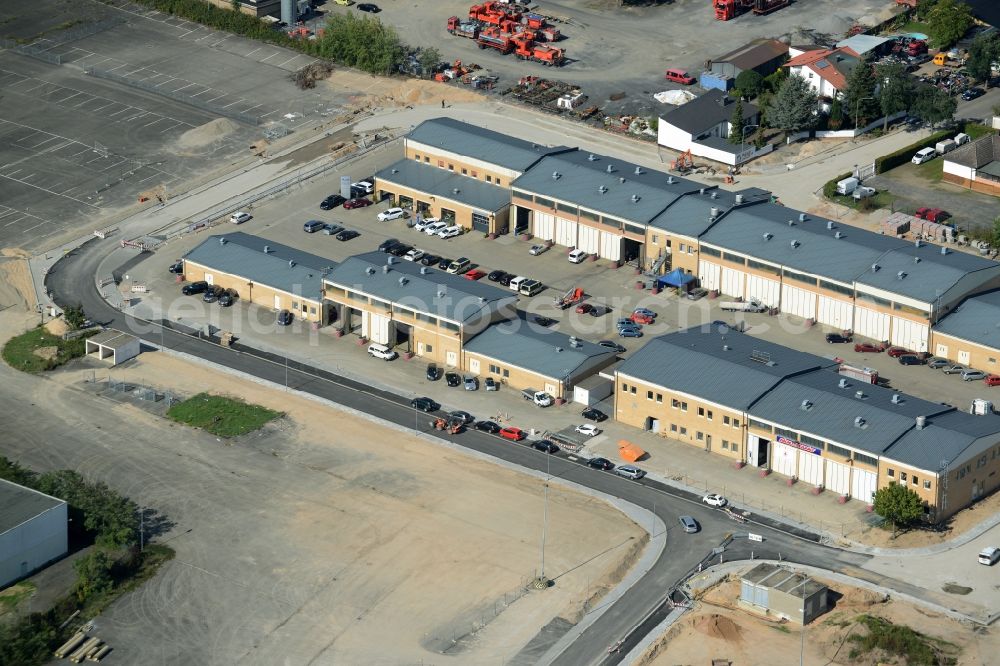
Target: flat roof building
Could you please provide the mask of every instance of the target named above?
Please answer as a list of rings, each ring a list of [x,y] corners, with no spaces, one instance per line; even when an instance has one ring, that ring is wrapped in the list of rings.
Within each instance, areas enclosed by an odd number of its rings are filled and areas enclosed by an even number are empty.
[[[67,505],[65,501],[8,481],[0,479],[0,588],[29,575],[52,561],[65,555],[68,549],[68,528]]]

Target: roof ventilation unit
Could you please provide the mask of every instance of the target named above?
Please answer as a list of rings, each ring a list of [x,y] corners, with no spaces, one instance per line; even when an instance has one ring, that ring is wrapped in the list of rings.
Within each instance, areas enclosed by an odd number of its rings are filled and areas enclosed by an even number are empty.
[[[793,226],[795,225],[795,221],[791,219],[790,218],[787,222],[788,226]]]
[[[289,260],[288,264],[290,268],[295,266],[295,264],[294,260]]]
[[[829,230],[833,230],[834,228],[834,223],[832,220],[828,220],[826,224],[826,228]]]
[[[636,165],[635,172],[634,170],[635,175],[640,175],[643,173],[641,167],[637,166]]]
[[[227,241],[228,240],[224,237],[220,237],[219,239],[220,245],[225,245]]]
[[[763,235],[763,239],[766,241],[768,241],[772,238],[772,234],[770,233],[764,233]]]
[[[731,348],[728,344],[724,344],[722,348],[723,348],[724,351],[730,351],[731,349]]]
[[[672,176],[668,176],[667,180],[667,184],[671,185],[675,183],[674,177]]]
[[[391,171],[392,174],[397,174],[399,170],[396,168],[392,168]]]
[[[579,340],[575,337],[570,337],[569,341],[571,346],[575,348],[580,348],[582,345]]]
[[[613,165],[611,164],[609,164],[606,169],[607,173],[611,173],[615,171],[615,169]]]
[[[271,250],[270,246],[266,245],[265,244],[263,251],[266,255],[267,254],[271,252]]]
[[[846,378],[840,378],[838,385],[839,388],[844,389],[848,388],[849,386],[848,382]]]
[[[392,264],[396,263],[396,257],[391,255],[387,257],[387,262],[388,264]]]
[[[894,404],[901,404],[902,402],[902,397],[899,393],[894,393],[891,398],[891,402]]]
[[[984,399],[979,399],[977,398],[972,401],[970,409],[970,414],[981,416],[987,415],[993,413],[992,402]]]
[[[405,276],[401,276],[398,281],[401,286],[407,284],[409,280]]]
[[[790,245],[793,249],[797,248],[800,244],[798,240],[792,240],[791,242],[790,240]]]
[[[926,416],[917,416],[915,420],[916,430],[923,430],[926,425]]]
[[[807,220],[807,215],[804,213],[800,213],[798,218],[800,222],[803,222]]]
[[[638,195],[634,194],[631,197],[631,199],[633,203],[637,203],[640,199],[640,197]]]
[[[365,268],[365,273],[369,275],[374,275],[376,271],[374,267],[369,266]]]
[[[597,159],[596,155],[595,155],[591,153],[591,154],[588,155],[588,161],[596,161]]]
[[[804,410],[802,411],[807,411],[811,409],[813,405],[812,401],[807,400],[803,400],[800,405],[800,409]]]
[[[842,232],[838,231],[836,231],[834,235],[834,238],[837,239],[841,239],[844,237],[843,236]]]
[[[453,188],[452,193],[456,195],[457,195],[460,193],[460,189],[458,188]]]
[[[608,190],[608,188],[606,186],[602,185],[598,188],[599,193],[603,194],[607,192]]]
[[[485,297],[481,296],[479,297],[479,301],[481,304],[485,304],[487,300]]]
[[[705,189],[704,187],[703,187],[699,189],[699,193],[700,195],[704,195],[706,190]]]
[[[736,194],[735,197],[735,204],[739,205],[740,204],[744,203],[744,198],[742,194]]]
[[[713,191],[710,196],[711,200],[712,198],[713,200],[718,198],[718,192],[714,191]]]
[[[916,264],[920,263],[921,259],[920,257],[914,257],[913,260],[914,260],[913,263]]]
[[[855,417],[854,422],[855,427],[860,428],[864,428],[866,424],[866,420],[862,417],[858,416],[860,417]]]
[[[710,210],[710,216],[711,218],[715,218],[719,215],[719,211],[718,207],[711,207]]]
[[[561,176],[561,175],[558,171],[554,171],[552,174],[553,181],[554,180],[558,180]]]
[[[564,350],[563,349],[562,347],[555,347],[555,352],[560,353]]]
[[[390,266],[387,264],[382,266],[382,271],[385,275],[386,274],[391,270]]]
[[[438,287],[438,289],[436,293],[438,298],[443,298],[446,294],[446,290],[444,286],[443,285]]]
[[[907,275],[907,273],[903,271],[899,271],[896,276],[898,280],[903,280]]]
[[[855,398],[861,400],[862,400],[866,397],[864,392],[861,390],[859,390],[855,392]]]
[[[627,180],[623,177],[619,177],[620,184],[621,183],[625,183],[626,181]]]
[[[880,270],[880,266],[877,264],[872,264],[871,267],[872,273],[877,272]]]

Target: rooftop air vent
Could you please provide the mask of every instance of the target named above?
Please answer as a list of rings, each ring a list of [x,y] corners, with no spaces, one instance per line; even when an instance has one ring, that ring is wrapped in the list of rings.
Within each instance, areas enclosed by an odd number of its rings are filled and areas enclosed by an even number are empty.
[[[265,244],[263,251],[266,255],[267,254],[271,252],[271,250],[270,246],[266,245]]]
[[[219,239],[220,245],[225,245],[227,241],[227,239],[223,237],[220,237]]]
[[[726,351],[730,351],[731,349],[731,348],[728,344],[724,344],[723,346],[723,350]]]
[[[711,207],[710,210],[710,217],[713,218],[717,217],[719,213],[719,211],[718,207]]]
[[[561,175],[558,171],[554,171],[552,174],[553,181],[554,180],[558,180],[561,176]]]
[[[621,183],[625,183],[626,181],[627,180],[623,177],[619,177],[620,184]]]
[[[790,218],[787,222],[788,226],[793,226],[795,225],[795,221],[791,219]]]
[[[763,239],[766,241],[768,241],[772,238],[772,234],[770,233],[764,233],[763,235]]]
[[[427,266],[421,266],[420,271],[421,274],[425,275],[430,273],[431,269]]]
[[[798,218],[800,222],[803,222],[807,220],[807,215],[804,213],[800,213]]]
[[[700,195],[704,195],[706,190],[705,189],[704,187],[703,187],[699,189],[699,193]]]
[[[872,264],[871,267],[872,272],[874,273],[879,271],[881,267],[877,264]]]
[[[479,297],[479,301],[481,304],[485,304],[487,299],[485,297],[481,296]]]
[[[674,177],[672,176],[668,176],[667,180],[667,184],[671,185],[675,183]]]
[[[798,247],[800,244],[798,240],[792,240],[791,242],[790,240],[790,245],[793,249]]]
[[[596,155],[595,155],[591,153],[591,154],[588,155],[588,161],[596,161],[597,159]]]
[[[903,271],[899,271],[896,276],[898,280],[903,280],[907,275],[907,273]]]
[[[946,255],[949,253],[948,248],[947,248],[943,246],[940,248],[940,252],[942,255]]]
[[[391,171],[392,174],[396,174],[398,173],[398,169],[396,168],[392,168]]]
[[[374,275],[376,271],[374,267],[368,266],[365,270],[366,274],[370,275]]]
[[[458,188],[453,188],[452,192],[456,195],[460,193],[460,189]]]
[[[894,393],[891,397],[891,402],[894,404],[901,404],[902,402],[902,397],[899,393]]]
[[[386,274],[391,270],[390,266],[387,264],[382,266],[382,271],[385,275]]]
[[[834,228],[834,223],[832,220],[828,220],[826,224],[826,228],[829,230],[833,230]]]
[[[640,175],[643,173],[641,167],[637,166],[636,165],[635,172],[634,170],[635,175]]]
[[[838,231],[836,231],[834,235],[834,238],[837,239],[841,239],[844,237],[843,236],[842,232]]]
[[[913,259],[913,263],[916,264],[920,263],[921,259],[920,257],[914,257]]]
[[[564,350],[563,349],[562,347],[555,347],[555,352],[560,353]]]
[[[744,198],[742,194],[736,194],[735,197],[735,204],[739,205],[740,204],[744,203]]]
[[[403,276],[401,276],[398,281],[401,286],[406,285],[409,281],[407,277]]]
[[[388,264],[392,264],[396,263],[397,260],[395,256],[391,255],[387,257],[387,262]]]
[[[864,428],[866,424],[866,420],[862,417],[858,416],[860,417],[855,417],[854,422],[854,426],[858,428]]]
[[[295,262],[294,260],[290,260],[289,259],[288,264],[290,268],[295,266]]]
[[[436,293],[438,298],[443,298],[446,294],[446,289],[442,284],[438,289]]]
[[[712,198],[713,200],[718,198],[718,192],[714,191],[713,191],[710,196],[711,200]]]
[[[603,194],[607,192],[608,190],[608,188],[606,186],[602,185],[598,188],[599,193]]]
[[[923,430],[926,425],[926,416],[917,416],[915,420],[916,430]]]
[[[611,164],[609,164],[606,169],[607,173],[611,173],[615,171],[615,169],[613,165]]]
[[[640,199],[640,197],[638,195],[634,194],[631,197],[631,199],[633,203],[637,203]]]
[[[806,411],[810,410],[812,408],[813,404],[811,401],[807,400],[802,400],[800,407],[801,410]]]
[[[866,397],[864,391],[860,390],[859,390],[855,392],[855,398],[861,400],[862,400]]]
[[[840,378],[838,385],[839,388],[844,389],[848,388],[849,386],[848,382],[846,378]]]

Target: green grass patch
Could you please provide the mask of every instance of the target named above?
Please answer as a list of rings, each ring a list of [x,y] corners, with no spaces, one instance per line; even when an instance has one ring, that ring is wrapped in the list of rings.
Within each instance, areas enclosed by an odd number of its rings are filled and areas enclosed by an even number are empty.
[[[12,586],[0,591],[0,615],[13,611],[20,603],[34,594],[36,587],[34,583],[27,581],[23,581]]]
[[[851,196],[835,195],[828,197],[831,201],[862,212],[883,208],[890,208],[896,197],[888,191],[879,191],[874,196],[864,199],[856,200]]]
[[[772,624],[768,626],[772,627],[771,628],[783,633],[789,634],[791,633],[788,627],[782,624]]]
[[[940,639],[932,638],[903,625],[896,625],[883,618],[867,615],[860,615],[855,619],[868,630],[866,635],[853,634],[847,638],[855,644],[849,655],[851,659],[855,659],[875,651],[879,651],[893,658],[903,658],[910,666],[946,666],[956,664],[956,658],[960,651],[956,645]]]
[[[919,165],[912,165],[913,170],[917,176],[930,182],[941,182],[943,175],[943,160],[936,158],[932,160]]]
[[[282,413],[235,399],[206,393],[201,393],[171,407],[166,415],[174,420],[206,431],[217,436],[226,438],[237,437],[258,429],[268,422],[281,416]]]
[[[137,588],[153,577],[164,563],[174,558],[176,552],[168,546],[154,543],[146,545],[135,567],[126,569],[121,575],[117,576],[114,587],[109,590],[88,597],[80,604],[81,614],[87,617],[92,617],[100,614],[113,602],[124,594]]]
[[[4,346],[1,354],[4,361],[12,367],[31,374],[53,369],[64,364],[70,360],[85,355],[85,336],[70,340],[64,340],[40,327],[10,339]]]
[[[918,32],[926,35],[929,34],[929,28],[928,24],[920,22],[908,22],[893,32],[906,33]]]
[[[970,122],[965,124],[963,131],[970,136],[973,141],[987,135],[995,133],[996,130],[989,126],[979,123],[974,123]]]

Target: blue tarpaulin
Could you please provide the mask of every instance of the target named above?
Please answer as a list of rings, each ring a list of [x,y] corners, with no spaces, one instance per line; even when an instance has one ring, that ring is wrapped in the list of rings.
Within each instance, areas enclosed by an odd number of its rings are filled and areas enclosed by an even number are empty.
[[[665,275],[658,278],[658,283],[661,287],[668,286],[679,288],[693,281],[695,276],[685,273],[682,269],[678,268]]]

